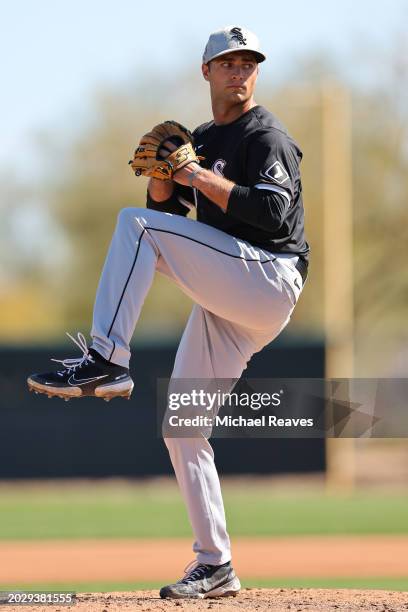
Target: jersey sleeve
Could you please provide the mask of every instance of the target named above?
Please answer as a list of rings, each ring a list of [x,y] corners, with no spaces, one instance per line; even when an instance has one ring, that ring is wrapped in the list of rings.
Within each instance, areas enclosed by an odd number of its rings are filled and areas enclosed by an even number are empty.
[[[277,130],[269,130],[257,134],[253,137],[247,147],[245,161],[245,185],[235,185],[230,194],[228,202],[227,213],[244,223],[257,228],[274,232],[280,229],[295,198],[296,183],[299,179],[298,159],[295,147],[284,133]]]
[[[146,205],[147,208],[156,210],[161,212],[165,212],[175,214],[182,216],[186,216],[190,210],[194,207],[195,204],[193,190],[187,187],[176,184],[173,194],[166,201],[157,202],[152,199],[148,191],[147,190]]]
[[[286,200],[289,208],[294,201],[296,186],[299,179],[299,158],[295,145],[286,134],[277,130],[269,130],[257,134],[248,145],[246,158],[247,186],[270,191],[282,195]]]

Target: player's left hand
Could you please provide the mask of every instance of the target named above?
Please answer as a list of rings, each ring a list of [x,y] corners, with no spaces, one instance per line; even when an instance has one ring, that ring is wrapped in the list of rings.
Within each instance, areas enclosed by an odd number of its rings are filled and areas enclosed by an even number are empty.
[[[197,172],[200,168],[199,164],[195,162],[190,163],[174,173],[173,177],[173,181],[181,185],[187,186],[191,186],[190,182],[192,174]]]
[[[175,172],[191,162],[199,162],[201,158],[195,153],[193,136],[189,130],[182,125],[174,121],[166,121],[157,125],[148,133],[142,137],[132,159],[129,163],[136,176],[144,176],[166,181],[171,180]],[[175,147],[168,145],[175,145]]]

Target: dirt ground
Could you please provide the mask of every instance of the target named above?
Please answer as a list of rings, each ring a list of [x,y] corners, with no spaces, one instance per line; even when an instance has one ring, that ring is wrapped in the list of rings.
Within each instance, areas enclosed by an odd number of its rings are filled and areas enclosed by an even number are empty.
[[[117,581],[124,582],[173,581],[181,577],[183,569],[193,557],[190,539],[144,540],[107,540],[26,541],[4,541],[0,543],[0,584],[60,583],[102,581]],[[408,576],[408,536],[372,535],[368,536],[314,536],[267,538],[233,538],[233,566],[240,577],[247,579],[300,577],[313,578],[336,577],[395,577]]]
[[[95,581],[154,581],[173,582],[181,576],[183,568],[192,557],[190,540],[80,540],[74,541],[3,542],[0,545],[0,584],[10,584]],[[249,579],[289,577],[343,577],[408,576],[408,536],[313,537],[292,538],[238,538],[233,541],[234,566],[239,576]],[[79,593],[75,606],[22,606],[26,612],[43,610],[64,612],[68,610],[75,612],[117,612],[125,610],[150,612],[174,610],[227,612],[252,611],[258,612],[305,611],[351,611],[408,612],[408,593],[343,589],[283,589],[243,589],[237,597],[213,600],[161,600],[157,591],[147,591],[111,593]],[[21,610],[21,607],[2,605],[3,610]]]
[[[261,612],[281,612],[290,610],[300,612],[338,612],[343,611],[400,612],[408,610],[408,593],[400,593],[385,591],[365,591],[338,589],[334,590],[326,589],[243,589],[236,598],[196,600],[161,600],[157,591],[142,591],[114,593],[88,593],[78,594],[76,605],[59,607],[49,606],[43,610],[66,612],[121,612],[125,610],[145,612],[190,611],[198,612],[212,610],[216,612],[238,612],[242,611]],[[25,612],[39,612],[40,607],[24,606]],[[5,611],[17,609],[10,606],[1,606]]]

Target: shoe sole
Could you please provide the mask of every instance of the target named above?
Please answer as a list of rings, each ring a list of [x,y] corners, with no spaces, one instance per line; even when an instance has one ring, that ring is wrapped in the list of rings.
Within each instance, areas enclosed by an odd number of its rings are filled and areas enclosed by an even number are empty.
[[[240,580],[235,576],[234,578],[227,582],[205,593],[189,594],[188,595],[183,593],[171,592],[163,598],[174,599],[201,599],[210,598],[229,597],[233,597],[237,596],[241,588]]]
[[[227,597],[231,596],[233,597],[237,596],[241,588],[240,580],[235,576],[233,579],[221,586],[214,589],[209,592],[202,595],[202,598],[206,598]]]
[[[81,387],[56,387],[49,385],[45,385],[33,380],[29,376],[27,383],[30,391],[42,394],[46,394],[49,398],[54,397],[59,397],[67,401],[74,398],[84,397]],[[109,401],[116,397],[123,397],[127,399],[130,399],[134,386],[134,382],[129,380],[122,383],[100,385],[94,389],[94,396]]]

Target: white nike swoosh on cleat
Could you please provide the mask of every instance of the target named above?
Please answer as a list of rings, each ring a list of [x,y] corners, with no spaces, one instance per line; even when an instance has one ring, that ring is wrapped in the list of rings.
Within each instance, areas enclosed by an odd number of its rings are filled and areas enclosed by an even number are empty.
[[[75,375],[71,375],[71,377],[67,381],[69,385],[74,386],[81,385],[96,381],[97,380],[107,377],[109,375],[105,374],[107,375],[103,375],[86,379],[79,379],[79,380],[75,378]]]
[[[115,380],[119,380],[127,377],[128,376],[125,372],[125,374],[123,374],[119,376],[115,377]]]

